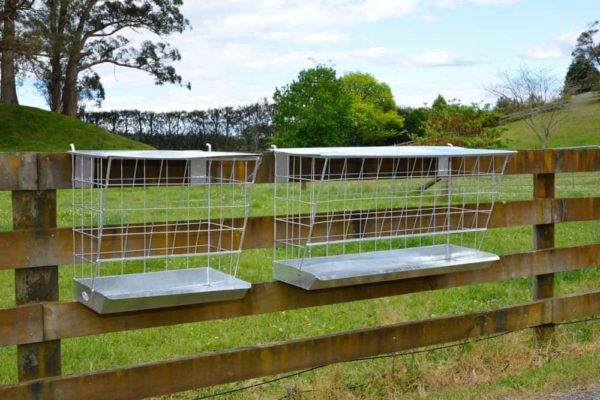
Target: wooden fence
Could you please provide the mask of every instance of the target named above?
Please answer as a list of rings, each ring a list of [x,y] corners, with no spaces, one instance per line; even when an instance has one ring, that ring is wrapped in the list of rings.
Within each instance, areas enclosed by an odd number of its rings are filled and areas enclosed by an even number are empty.
[[[0,399],[136,399],[274,374],[408,349],[534,327],[541,340],[552,334],[553,323],[600,314],[600,290],[558,298],[554,297],[554,273],[600,266],[600,243],[572,247],[554,248],[554,225],[561,222],[600,220],[600,197],[555,199],[555,173],[600,171],[600,148],[521,151],[509,163],[507,174],[533,174],[533,200],[499,203],[495,208],[489,227],[533,226],[535,251],[503,256],[488,269],[309,292],[282,283],[272,282],[254,284],[246,297],[240,300],[102,316],[75,302],[58,301],[58,264],[71,263],[72,241],[70,229],[56,227],[56,189],[71,188],[71,162],[68,154],[0,153],[0,190],[12,191],[13,231],[0,232],[0,269],[14,269],[16,306],[0,309],[0,346],[16,345],[19,383],[0,387]],[[486,311],[341,332],[320,336],[197,355],[105,370],[61,376],[60,339],[185,323],[268,313],[503,280],[528,276],[534,277],[533,302]],[[271,247],[273,217],[250,217],[245,248]],[[267,152],[257,179],[261,183],[273,181],[273,157]]]

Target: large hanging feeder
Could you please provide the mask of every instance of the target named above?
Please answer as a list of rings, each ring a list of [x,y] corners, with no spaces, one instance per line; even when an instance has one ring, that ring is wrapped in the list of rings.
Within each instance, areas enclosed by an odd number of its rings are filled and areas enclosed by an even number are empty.
[[[488,224],[498,190],[499,180],[513,151],[469,149],[457,147],[419,146],[314,148],[275,149],[275,202],[276,216],[274,263],[274,278],[309,290],[429,275],[486,267],[499,256],[481,250],[482,240]]]

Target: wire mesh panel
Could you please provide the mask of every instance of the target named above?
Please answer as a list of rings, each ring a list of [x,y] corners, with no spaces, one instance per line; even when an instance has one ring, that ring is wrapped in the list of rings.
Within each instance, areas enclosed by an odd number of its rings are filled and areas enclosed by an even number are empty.
[[[236,278],[255,177],[261,157],[251,154],[195,151],[74,151],[73,156],[73,241],[75,273],[74,287],[76,299],[100,313],[109,313],[230,299],[242,297],[251,285]]]
[[[406,147],[275,149],[275,206],[276,212],[274,266],[274,278],[308,289],[314,289],[434,274],[486,266],[499,257],[480,249],[498,190],[499,180],[513,151],[480,150],[451,147]]]

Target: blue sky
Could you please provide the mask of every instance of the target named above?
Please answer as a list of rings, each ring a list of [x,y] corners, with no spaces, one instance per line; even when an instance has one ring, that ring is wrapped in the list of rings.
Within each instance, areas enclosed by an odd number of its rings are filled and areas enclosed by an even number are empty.
[[[534,68],[546,68],[562,80],[571,59],[570,54],[578,35],[592,20],[600,18],[600,3],[596,0],[334,0],[327,1],[309,0],[275,1],[210,0],[198,1],[186,0],[183,10],[194,28],[167,39],[180,50],[183,59],[175,67],[192,85],[191,91],[175,86],[155,86],[151,77],[139,72],[104,66],[97,69],[102,77],[107,98],[101,109],[188,110],[252,103],[264,97],[270,99],[274,89],[293,81],[300,70],[319,63],[332,64],[340,74],[352,71],[367,72],[391,86],[397,105],[416,106],[432,102],[439,92],[448,99],[456,98],[465,103],[491,101],[485,89],[495,82],[499,72],[514,70],[522,65]],[[28,80],[18,89],[21,104],[47,108]]]

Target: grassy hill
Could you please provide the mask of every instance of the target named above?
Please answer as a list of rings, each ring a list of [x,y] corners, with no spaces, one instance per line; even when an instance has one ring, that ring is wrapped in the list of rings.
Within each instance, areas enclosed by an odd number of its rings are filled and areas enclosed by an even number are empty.
[[[0,105],[0,151],[67,151],[70,143],[74,143],[77,149],[152,149],[148,145],[116,135],[96,126],[60,114],[26,106],[6,105]]]
[[[561,147],[595,145],[600,145],[600,97],[596,94],[585,94],[573,97],[561,111],[561,118],[565,118],[550,138],[548,143],[548,147]],[[528,127],[523,120],[508,123],[506,126],[508,129],[503,136],[506,142],[507,147],[517,149],[531,149],[540,148],[539,141]]]

